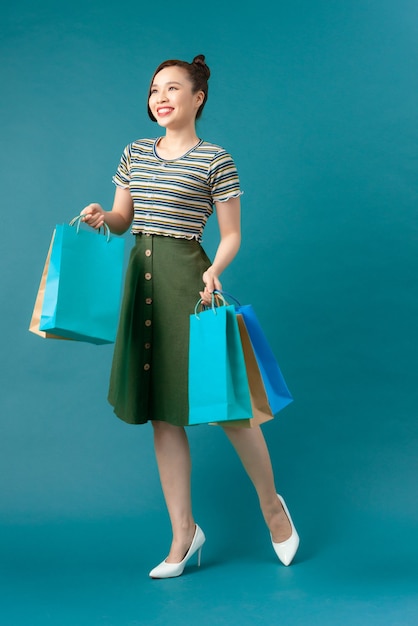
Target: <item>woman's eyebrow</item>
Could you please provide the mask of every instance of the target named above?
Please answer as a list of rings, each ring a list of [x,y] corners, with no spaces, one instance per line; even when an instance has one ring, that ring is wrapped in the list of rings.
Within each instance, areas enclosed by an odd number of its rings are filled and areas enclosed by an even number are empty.
[[[181,85],[183,84],[177,81],[169,81],[164,84],[166,85]],[[159,86],[158,83],[154,83],[150,86],[153,87],[157,87]]]

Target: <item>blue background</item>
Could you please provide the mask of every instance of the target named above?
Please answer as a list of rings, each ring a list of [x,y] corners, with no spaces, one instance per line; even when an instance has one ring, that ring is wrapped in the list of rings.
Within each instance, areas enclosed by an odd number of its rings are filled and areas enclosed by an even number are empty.
[[[0,473],[0,529],[1,623],[10,626],[33,624],[75,626],[187,623],[196,624],[414,624],[418,621],[417,472],[417,278],[418,8],[413,0],[268,0],[258,3],[132,2],[17,0],[3,8],[0,30],[2,231],[1,311],[2,335]],[[151,426],[129,427],[115,418],[105,400],[112,347],[42,340],[26,331],[54,224],[67,222],[92,200],[110,208],[114,191],[111,179],[124,146],[134,139],[160,133],[146,115],[147,87],[154,68],[165,58],[190,59],[203,52],[212,71],[209,100],[197,134],[230,150],[238,164],[243,190],[243,248],[223,277],[224,287],[242,301],[253,303],[296,400],[264,429],[271,450],[279,490],[284,494],[301,536],[301,548],[291,569],[277,564],[250,484],[220,428],[202,427],[189,430],[194,464],[193,486],[196,517],[208,536],[201,572],[190,566],[179,580],[149,581],[146,572],[166,555],[170,533],[153,454]],[[214,219],[203,242],[210,254],[214,251],[217,233]]]

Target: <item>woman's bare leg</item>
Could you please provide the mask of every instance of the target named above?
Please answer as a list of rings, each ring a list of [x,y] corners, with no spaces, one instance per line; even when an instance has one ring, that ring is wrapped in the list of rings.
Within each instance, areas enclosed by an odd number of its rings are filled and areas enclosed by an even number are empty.
[[[223,425],[223,429],[237,452],[246,471],[252,481],[258,495],[262,512],[266,523],[272,535],[273,541],[277,543],[284,541],[291,536],[291,525],[277,496],[270,456],[263,434],[260,427],[242,428]]]
[[[155,450],[161,483],[172,527],[173,538],[169,554],[165,560],[169,563],[178,563],[183,559],[191,544],[195,530],[195,524],[192,512],[191,499],[191,461],[188,440],[184,428],[175,426],[161,421],[153,421]]]

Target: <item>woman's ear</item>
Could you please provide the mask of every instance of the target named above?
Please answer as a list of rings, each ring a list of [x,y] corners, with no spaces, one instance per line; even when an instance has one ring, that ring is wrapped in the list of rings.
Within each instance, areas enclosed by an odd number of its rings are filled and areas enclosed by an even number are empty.
[[[198,91],[195,95],[196,99],[196,103],[199,108],[204,101],[205,95],[203,91]]]

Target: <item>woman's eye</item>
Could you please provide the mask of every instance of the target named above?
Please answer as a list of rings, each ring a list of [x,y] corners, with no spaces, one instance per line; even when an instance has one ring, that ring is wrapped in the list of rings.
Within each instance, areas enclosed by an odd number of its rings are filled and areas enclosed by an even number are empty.
[[[169,89],[170,90],[176,90],[178,89],[174,86],[170,86]]]

